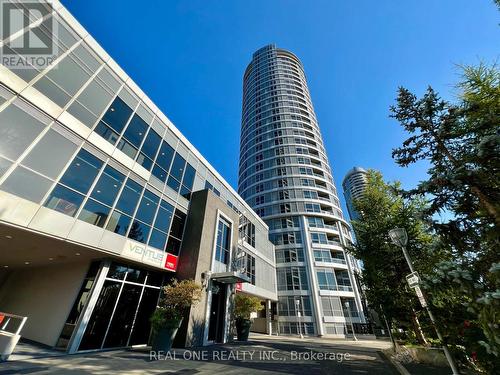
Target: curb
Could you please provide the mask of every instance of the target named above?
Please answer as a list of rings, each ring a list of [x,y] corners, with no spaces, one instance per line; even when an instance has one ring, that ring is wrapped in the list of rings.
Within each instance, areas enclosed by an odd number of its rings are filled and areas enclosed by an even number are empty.
[[[390,363],[400,375],[411,375],[405,367],[398,361],[394,359],[389,355],[388,355],[382,351],[377,351],[377,352],[385,361]]]

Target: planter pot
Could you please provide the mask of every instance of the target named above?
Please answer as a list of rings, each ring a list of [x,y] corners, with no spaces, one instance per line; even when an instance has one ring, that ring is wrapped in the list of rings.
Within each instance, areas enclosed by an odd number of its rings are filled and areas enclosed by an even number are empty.
[[[246,341],[248,340],[251,324],[252,324],[250,319],[237,319],[236,322],[237,340],[240,341]]]
[[[182,318],[181,320],[171,321],[167,326],[163,327],[156,331],[153,338],[152,343],[152,351],[161,351],[168,352],[172,347],[173,342],[177,332],[182,322]]]

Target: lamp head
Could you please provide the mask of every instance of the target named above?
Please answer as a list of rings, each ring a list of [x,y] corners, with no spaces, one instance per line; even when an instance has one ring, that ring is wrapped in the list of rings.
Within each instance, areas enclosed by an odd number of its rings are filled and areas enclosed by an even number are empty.
[[[407,233],[405,229],[403,228],[395,228],[389,231],[389,236],[392,242],[396,245],[400,247],[404,247],[407,245],[408,239]]]

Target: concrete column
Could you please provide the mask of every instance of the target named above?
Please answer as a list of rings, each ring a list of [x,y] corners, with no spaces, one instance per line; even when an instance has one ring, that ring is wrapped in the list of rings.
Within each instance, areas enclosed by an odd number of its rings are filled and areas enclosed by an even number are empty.
[[[265,304],[266,308],[266,332],[268,335],[272,335],[272,326],[271,313],[272,315],[271,306],[271,300],[267,299]]]
[[[317,332],[318,336],[324,336],[324,325],[322,320],[321,311],[319,290],[318,285],[316,281],[313,253],[312,247],[309,241],[309,233],[307,221],[305,216],[301,216],[302,240],[304,247],[304,254],[305,262],[307,265],[309,277],[310,296],[311,296],[314,313],[314,315],[316,322]]]

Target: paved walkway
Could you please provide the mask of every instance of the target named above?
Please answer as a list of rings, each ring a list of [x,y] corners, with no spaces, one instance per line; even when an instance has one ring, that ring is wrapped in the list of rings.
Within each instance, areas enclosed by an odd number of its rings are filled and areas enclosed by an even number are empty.
[[[186,350],[176,350],[170,355],[157,355],[158,360],[152,360],[150,351],[144,350],[122,350],[71,355],[57,357],[31,358],[0,364],[0,375],[21,374],[149,374],[177,374],[181,375],[202,374],[291,374],[301,375],[318,374],[355,374],[384,375],[399,374],[379,352],[390,347],[390,341],[368,340],[353,341],[312,338],[271,337],[262,335],[252,335],[250,341],[245,343],[233,343]]]

